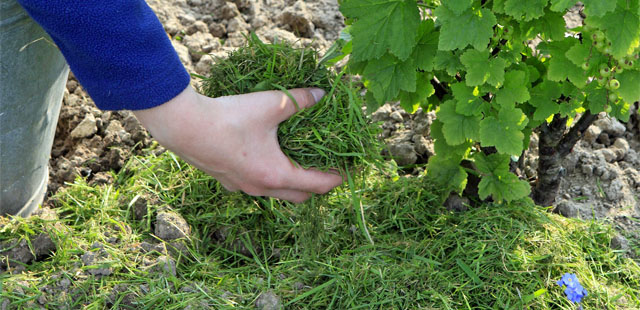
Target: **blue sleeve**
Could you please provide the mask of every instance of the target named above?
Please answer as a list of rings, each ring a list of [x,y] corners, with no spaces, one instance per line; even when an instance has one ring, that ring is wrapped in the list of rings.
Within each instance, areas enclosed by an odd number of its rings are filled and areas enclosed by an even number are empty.
[[[180,61],[169,39],[157,17],[144,0],[84,0],[80,1],[60,0],[18,0],[32,18],[44,28],[58,46],[77,78],[100,109],[109,110],[129,109],[134,110],[150,108],[167,102],[184,90],[190,82],[190,76]]]

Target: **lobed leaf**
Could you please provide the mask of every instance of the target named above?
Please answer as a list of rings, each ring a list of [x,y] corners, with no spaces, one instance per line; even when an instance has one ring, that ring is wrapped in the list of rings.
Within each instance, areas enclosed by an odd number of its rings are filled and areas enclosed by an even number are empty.
[[[434,11],[438,21],[441,25],[438,49],[445,50],[463,49],[469,45],[479,50],[485,50],[493,33],[493,27],[497,22],[494,14],[489,9],[469,9],[459,15],[449,9],[445,6],[440,6]]]
[[[420,17],[416,1],[412,0],[345,0],[340,6],[340,10],[346,17],[356,19],[351,28],[353,47],[352,57],[357,61],[376,59],[384,55],[387,51],[404,61],[410,56],[417,42],[416,35],[420,22]]]
[[[587,16],[601,16],[616,9],[616,0],[582,0],[584,7],[584,11]]]
[[[487,156],[482,153],[476,153],[473,157],[477,168],[482,174],[482,178],[478,186],[478,193],[481,199],[485,199],[491,195],[497,202],[517,200],[528,196],[530,192],[530,186],[526,181],[518,179],[518,177],[509,171],[510,156],[503,154],[492,154]]]
[[[497,91],[495,99],[497,103],[503,106],[511,106],[517,103],[521,103],[525,102],[529,100],[530,96],[527,85],[528,84],[525,73],[524,71],[517,70],[513,70],[508,72],[505,77],[505,82],[504,86]]]
[[[448,7],[451,11],[458,15],[459,15],[469,8],[470,8],[473,1],[474,0],[447,0],[449,1],[444,1],[443,4]]]
[[[416,90],[415,92],[401,91],[399,97],[401,107],[410,113],[416,112],[419,107],[425,103],[429,97],[435,93],[435,90],[433,86],[430,82],[429,74],[424,73],[419,73],[417,79]]]
[[[542,120],[546,119],[560,111],[560,106],[555,100],[561,96],[561,88],[558,83],[550,81],[545,81],[535,86],[531,91],[531,98],[529,102],[532,106],[536,107],[533,117],[534,120]]]
[[[506,0],[504,3],[504,7],[505,13],[517,19],[527,21],[540,17],[544,15],[544,10],[549,0],[528,0],[524,1],[520,0]]]
[[[416,88],[416,82],[417,74],[415,69],[415,65],[411,59],[403,61],[390,54],[386,54],[380,59],[369,61],[365,68],[363,73],[364,77],[368,79],[370,83],[368,88],[373,94],[377,102],[383,103],[396,97],[401,90],[409,92],[415,92]]]
[[[483,146],[495,146],[497,150],[501,153],[519,156],[524,148],[523,143],[524,137],[523,130],[528,122],[526,115],[520,109],[513,107],[503,107],[500,110],[497,117],[493,116],[489,116],[483,119],[480,124],[480,140]]]
[[[490,108],[490,104],[479,97],[480,93],[477,88],[468,87],[463,83],[455,83],[450,86],[454,97],[456,101],[456,112],[463,115],[470,116],[479,116],[484,113],[488,113]]]
[[[468,49],[460,58],[461,61],[467,69],[466,82],[467,86],[476,86],[484,84],[485,82],[490,84],[495,87],[499,87],[504,81],[504,73],[506,65],[506,61],[501,58],[497,58],[489,59],[489,54],[487,50],[483,51],[479,51],[474,49]]]
[[[576,38],[565,38],[564,40],[560,41],[549,42],[542,45],[541,49],[546,49],[546,53],[551,56],[548,65],[547,78],[552,81],[561,82],[568,79],[579,88],[585,87],[587,81],[587,77],[581,67],[578,66],[569,60],[565,55],[569,49],[575,45],[578,41]]]
[[[640,71],[634,70],[627,70],[623,72],[616,75],[616,77],[620,82],[620,87],[618,90],[618,92],[624,101],[628,103],[632,103],[640,100]]]
[[[552,11],[559,12],[563,12],[570,8],[574,6],[577,1],[578,0],[550,0],[551,4],[550,8]]]
[[[434,63],[438,49],[439,32],[435,30],[434,22],[431,20],[422,21],[418,30],[418,41],[411,58],[413,58],[418,69],[426,71],[430,71],[434,68]]]
[[[601,17],[588,17],[586,23],[602,29],[604,32],[607,40],[611,42],[611,53],[614,58],[620,59],[632,53],[640,44],[640,16],[638,0],[630,0],[628,5],[618,5],[615,10]],[[615,4],[615,1],[609,1],[611,2]]]
[[[564,39],[566,28],[566,23],[563,17],[563,13],[559,13],[547,11],[543,16],[525,23],[521,23],[521,30],[525,33],[526,37],[531,39],[535,38],[538,34],[542,36],[543,39],[560,40]]]
[[[440,105],[440,108],[437,114],[438,119],[443,123],[442,132],[446,140],[449,145],[459,145],[463,143],[468,139],[478,140],[479,136],[478,134],[480,125],[481,115],[473,115],[469,116],[457,113],[456,110],[456,104],[455,100],[449,100]]]

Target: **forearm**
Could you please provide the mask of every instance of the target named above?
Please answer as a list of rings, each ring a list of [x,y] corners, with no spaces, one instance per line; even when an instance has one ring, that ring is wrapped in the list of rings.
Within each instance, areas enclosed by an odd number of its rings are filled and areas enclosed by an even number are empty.
[[[143,0],[121,0],[103,1],[89,0],[79,1],[57,0],[17,0],[25,9],[47,32],[58,46],[81,84],[85,87],[99,108],[107,110],[128,109],[134,110],[150,108],[167,102],[182,92],[189,85],[190,77],[181,63],[162,26],[153,12]]]

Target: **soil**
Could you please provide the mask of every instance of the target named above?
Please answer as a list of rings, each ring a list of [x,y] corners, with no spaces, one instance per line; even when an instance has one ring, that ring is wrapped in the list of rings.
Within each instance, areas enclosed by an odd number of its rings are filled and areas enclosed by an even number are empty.
[[[168,1],[150,0],[149,4],[156,12],[186,68],[191,72],[205,76],[215,57],[222,56],[244,43],[244,35],[254,32],[265,41],[286,40],[299,45],[310,46],[325,51],[337,37],[344,24],[336,0],[301,1],[287,0],[172,0]],[[640,204],[638,200],[640,189],[640,142],[639,137],[640,125],[636,104],[630,121],[625,124],[603,116],[590,127],[584,140],[578,143],[571,154],[563,163],[566,170],[554,210],[566,216],[586,219],[597,218],[609,221],[627,237],[640,238]],[[110,171],[118,172],[129,157],[152,145],[152,138],[129,111],[99,111],[71,73],[68,81],[50,163],[51,167],[49,189],[49,197],[78,176],[82,176],[91,184],[106,184],[114,182]],[[418,174],[423,168],[414,164],[424,164],[434,153],[432,140],[429,135],[429,126],[435,117],[434,112],[409,114],[394,104],[386,104],[372,114],[374,120],[382,123],[382,135],[388,146],[384,153],[395,158],[400,166],[413,167],[403,170],[408,174]],[[530,180],[535,179],[536,160],[536,139],[534,135],[531,150],[526,153],[521,175]],[[621,234],[613,246],[628,249],[628,241]],[[167,239],[178,238],[186,231],[180,230],[166,235]],[[566,18],[570,23],[580,23],[580,18],[575,13]],[[462,202],[455,210],[467,209]],[[163,147],[157,147],[156,152],[164,151]],[[175,220],[166,214],[163,218]]]

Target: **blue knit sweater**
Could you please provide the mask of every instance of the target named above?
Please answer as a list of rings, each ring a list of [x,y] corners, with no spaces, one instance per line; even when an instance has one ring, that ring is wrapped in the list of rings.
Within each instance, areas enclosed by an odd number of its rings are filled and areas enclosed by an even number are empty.
[[[42,26],[58,46],[78,80],[88,92],[99,108],[106,110],[128,109],[133,110],[150,108],[164,103],[173,98],[186,88],[190,81],[190,77],[178,57],[160,22],[144,0],[83,0],[79,1],[63,0],[18,0],[32,18]]]

